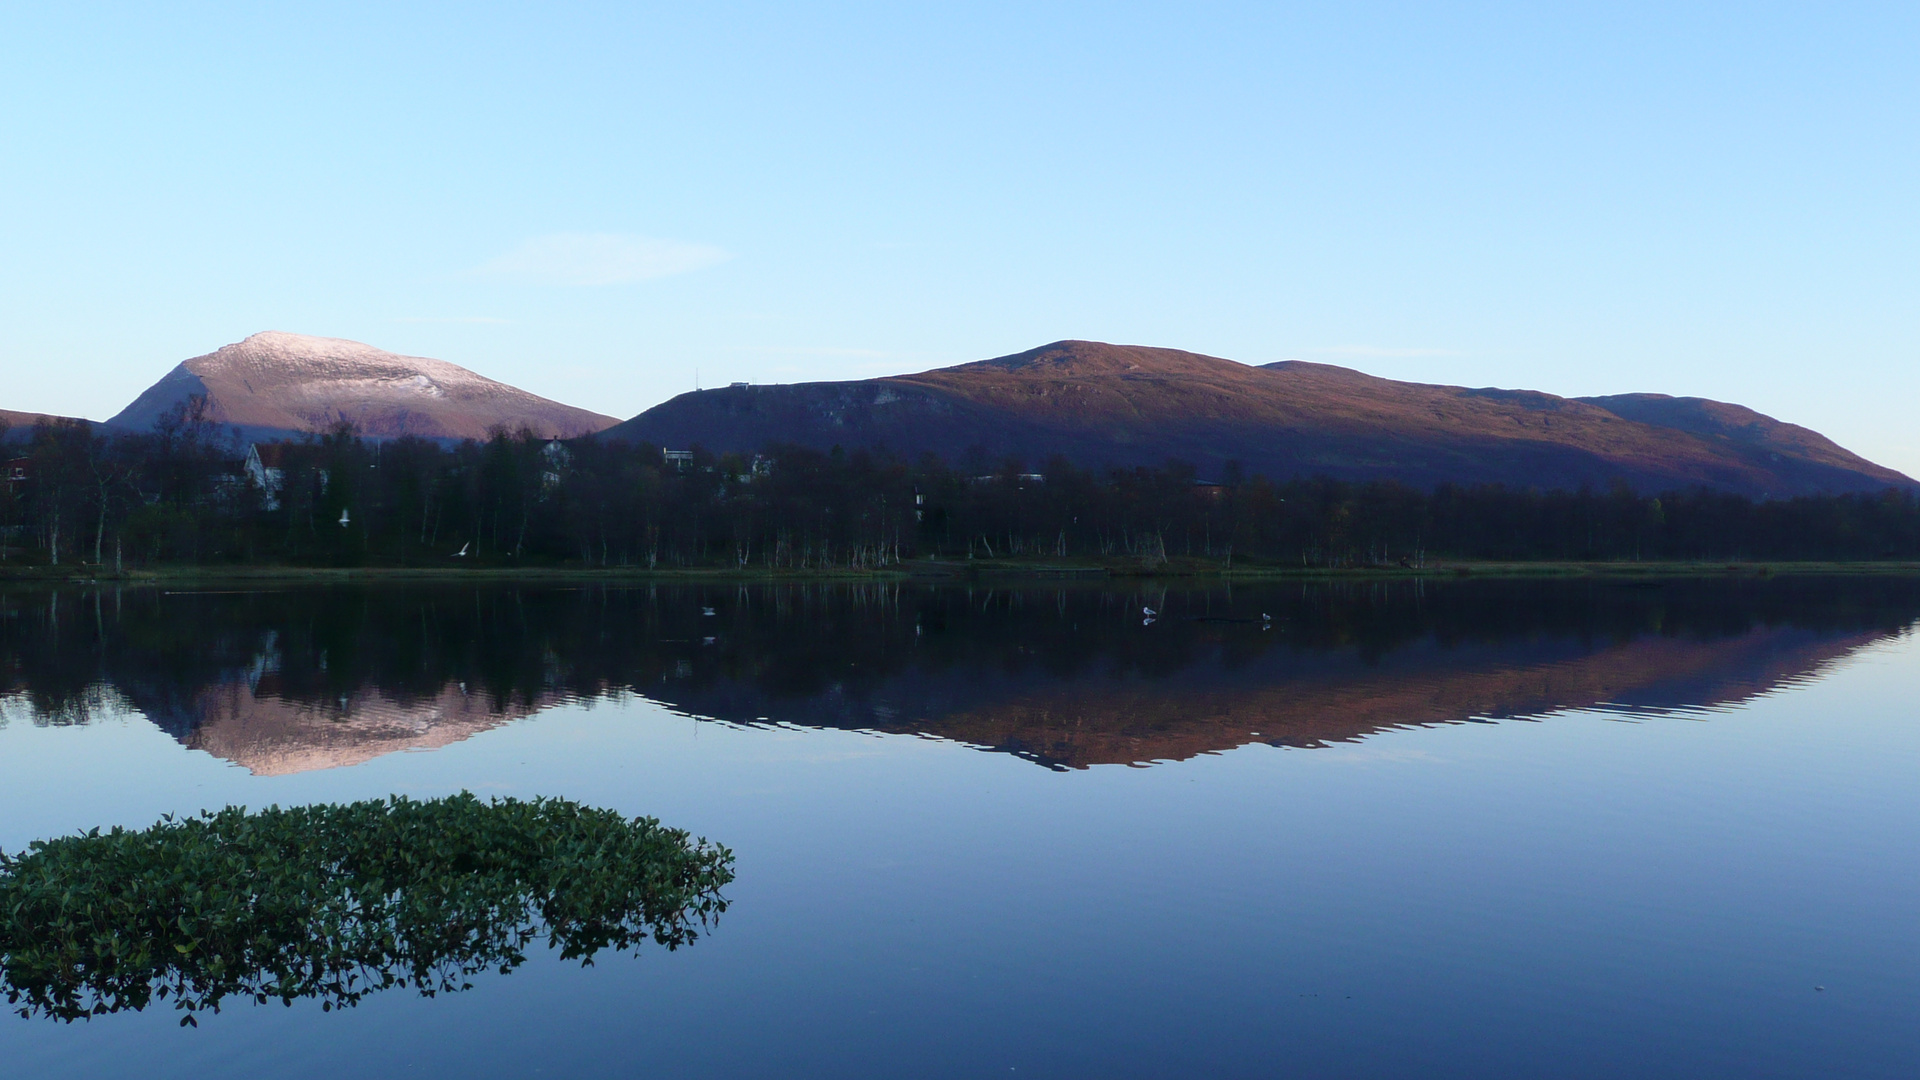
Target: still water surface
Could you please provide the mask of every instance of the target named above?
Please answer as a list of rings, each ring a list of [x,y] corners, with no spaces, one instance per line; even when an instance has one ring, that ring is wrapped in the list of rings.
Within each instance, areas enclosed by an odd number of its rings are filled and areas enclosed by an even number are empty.
[[[1920,1066],[1920,580],[1785,578],[1646,583],[1448,581],[1237,588],[648,587],[22,591],[0,595],[0,847],[205,808],[444,794],[554,795],[658,818],[734,848],[738,876],[715,932],[685,950],[602,956],[588,969],[547,957],[435,1000],[390,990],[347,1012],[234,1004],[184,1030],[167,1007],[66,1025],[0,1014],[0,1074],[49,1077],[990,1076],[1913,1076]]]

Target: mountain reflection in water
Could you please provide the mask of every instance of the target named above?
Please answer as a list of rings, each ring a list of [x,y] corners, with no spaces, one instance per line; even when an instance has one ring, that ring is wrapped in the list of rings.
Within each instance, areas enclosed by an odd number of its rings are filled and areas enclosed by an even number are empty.
[[[1176,760],[1256,742],[1311,748],[1399,726],[1530,716],[1586,706],[1675,712],[1723,707],[1805,678],[1858,648],[1905,631],[1920,615],[1920,581],[1905,578],[1731,577],[1650,582],[1465,580],[995,589],[898,585],[555,586],[465,585],[296,588],[257,591],[19,590],[0,594],[0,722],[85,723],[104,706],[133,708],[183,743],[268,775],[355,764],[398,750],[438,748],[564,702],[634,695],[701,719],[931,735],[1018,755],[1053,768]]]

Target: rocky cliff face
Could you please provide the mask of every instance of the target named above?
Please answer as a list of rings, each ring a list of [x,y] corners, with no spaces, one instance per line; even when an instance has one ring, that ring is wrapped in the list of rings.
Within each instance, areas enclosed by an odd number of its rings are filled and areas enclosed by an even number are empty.
[[[248,438],[265,438],[324,431],[345,420],[367,437],[388,438],[411,435],[437,439],[485,439],[493,428],[529,428],[542,437],[579,437],[614,425],[615,419],[545,399],[444,361],[393,354],[358,342],[268,331],[180,364],[107,423],[115,427],[143,430],[190,397],[205,396],[212,420],[239,427]]]
[[[1444,483],[1495,483],[1544,488],[1604,487],[1617,480],[1648,491],[1702,485],[1760,497],[1914,487],[1914,480],[1852,454],[1818,434],[1730,404],[1644,395],[1580,400],[1542,393],[1395,382],[1328,365],[1286,362],[1259,367],[1175,350],[1065,341],[1010,356],[916,374],[855,382],[736,387],[683,394],[605,432],[604,438],[747,453],[779,441],[817,447],[884,447],[909,458],[929,450],[957,463],[976,447],[995,461],[1012,454],[1036,469],[1057,453],[1083,467],[1157,465],[1173,457],[1197,465],[1204,479],[1217,477],[1231,461],[1275,479],[1321,475],[1350,480],[1392,479],[1423,487]]]

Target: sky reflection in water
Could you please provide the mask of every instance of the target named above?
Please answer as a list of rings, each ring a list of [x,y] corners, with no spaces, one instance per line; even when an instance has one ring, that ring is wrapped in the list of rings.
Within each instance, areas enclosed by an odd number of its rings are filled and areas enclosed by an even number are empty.
[[[69,1028],[0,1023],[0,1054],[51,1075],[112,1076],[137,1059],[154,1075],[664,1075],[1659,1075],[1898,1075],[1920,1065],[1916,837],[1915,621],[1920,583],[1899,579],[1747,579],[1655,584],[1443,582],[1194,589],[634,588],[292,590],[254,593],[14,592],[0,599],[6,726],[0,729],[0,845],[213,806],[451,793],[554,795],[650,816],[728,844],[740,857],[726,925],[696,949],[579,969],[541,962],[432,1003],[379,999],[341,1017],[298,1008],[232,1009],[190,1033],[127,1015]]]

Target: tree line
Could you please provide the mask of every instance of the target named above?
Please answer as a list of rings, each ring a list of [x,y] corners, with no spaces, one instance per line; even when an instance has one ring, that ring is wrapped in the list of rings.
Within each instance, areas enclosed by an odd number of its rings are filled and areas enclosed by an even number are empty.
[[[1424,566],[1434,559],[1589,560],[1867,560],[1920,558],[1920,500],[1909,490],[1763,501],[1707,489],[1644,494],[1624,486],[1569,491],[1445,485],[1427,491],[1396,483],[1247,476],[1233,466],[1204,482],[1189,464],[1089,471],[1066,461],[994,461],[978,449],[957,462],[872,451],[771,446],[761,455],[663,454],[661,448],[599,440],[547,441],[522,430],[453,445],[417,438],[365,440],[350,427],[262,448],[253,476],[243,467],[249,448],[207,417],[195,398],[143,434],[107,433],[81,422],[50,421],[7,436],[7,486],[0,498],[0,557],[14,563],[111,567],[198,564],[724,567],[806,571],[884,569],[924,559],[1104,560],[1150,568],[1194,559],[1223,566]]]

